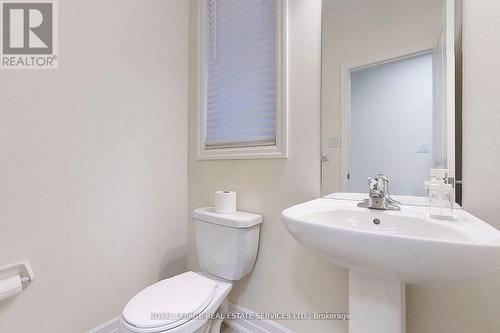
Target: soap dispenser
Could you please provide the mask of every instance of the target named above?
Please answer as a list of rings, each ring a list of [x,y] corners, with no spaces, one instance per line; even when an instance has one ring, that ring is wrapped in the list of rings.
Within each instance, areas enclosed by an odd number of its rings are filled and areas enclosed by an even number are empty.
[[[438,219],[453,219],[453,211],[455,198],[454,193],[454,181],[453,172],[448,169],[431,169],[431,180],[424,183],[427,190],[427,196],[428,200],[430,217]]]

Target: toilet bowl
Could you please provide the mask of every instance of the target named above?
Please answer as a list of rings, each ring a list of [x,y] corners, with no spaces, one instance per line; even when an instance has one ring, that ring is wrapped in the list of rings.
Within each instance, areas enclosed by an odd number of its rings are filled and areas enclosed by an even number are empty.
[[[258,249],[260,226],[263,218],[259,215],[243,212],[238,212],[231,214],[215,214],[213,207],[194,209],[193,218],[198,258],[202,272],[186,272],[158,282],[144,289],[129,300],[122,313],[119,332],[124,333],[219,333],[221,324],[228,305],[227,297],[232,287],[232,282],[239,280],[251,272],[255,263]]]
[[[182,333],[194,333],[219,332],[222,319],[212,319],[216,314],[218,309],[224,310],[224,302],[232,287],[231,283],[216,279],[205,273],[186,272],[169,279],[164,280],[147,287],[128,302],[122,313],[121,324],[124,332],[146,333],[159,332]],[[219,331],[213,330],[219,325]]]

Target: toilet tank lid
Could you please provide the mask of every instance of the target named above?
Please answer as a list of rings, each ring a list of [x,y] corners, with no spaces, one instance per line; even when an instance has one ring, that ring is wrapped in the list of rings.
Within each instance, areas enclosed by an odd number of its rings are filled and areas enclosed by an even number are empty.
[[[248,228],[262,223],[263,219],[261,215],[246,212],[238,211],[234,213],[224,214],[215,213],[214,207],[205,207],[193,210],[193,219],[194,219],[210,223],[222,225],[235,228]]]

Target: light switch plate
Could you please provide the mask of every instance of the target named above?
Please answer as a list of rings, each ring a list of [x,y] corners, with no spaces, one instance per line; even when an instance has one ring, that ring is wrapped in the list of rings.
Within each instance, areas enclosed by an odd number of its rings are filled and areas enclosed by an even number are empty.
[[[417,145],[416,152],[420,154],[425,154],[430,152],[430,145],[427,143],[422,143]]]
[[[327,146],[331,148],[334,147],[339,147],[340,145],[340,141],[338,136],[328,136],[327,139]]]

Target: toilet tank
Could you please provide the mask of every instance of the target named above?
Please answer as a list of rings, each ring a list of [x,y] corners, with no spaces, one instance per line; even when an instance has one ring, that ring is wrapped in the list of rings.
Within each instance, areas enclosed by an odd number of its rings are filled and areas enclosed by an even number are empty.
[[[230,214],[217,214],[212,207],[194,209],[193,216],[197,253],[201,269],[211,274],[224,279],[234,281],[239,280],[251,272],[255,263],[258,251],[260,226],[262,222],[262,216],[255,214],[243,212],[238,212]]]

